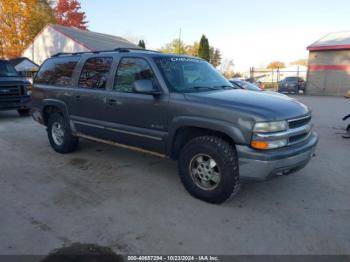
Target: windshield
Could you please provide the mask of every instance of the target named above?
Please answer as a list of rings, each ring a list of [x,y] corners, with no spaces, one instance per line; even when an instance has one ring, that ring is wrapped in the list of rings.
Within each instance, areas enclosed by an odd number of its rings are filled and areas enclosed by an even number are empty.
[[[259,87],[251,83],[244,81],[238,80],[234,80],[231,82],[239,86],[244,89],[252,91],[262,91]]]
[[[154,60],[160,70],[168,85],[173,92],[198,92],[222,89],[234,89],[231,83],[228,82],[215,68],[205,61],[200,59],[183,57],[173,57],[167,56],[165,57],[158,57],[154,58]]]
[[[18,76],[18,74],[17,72],[9,62],[5,61],[0,61],[0,76],[3,77],[7,77]]]

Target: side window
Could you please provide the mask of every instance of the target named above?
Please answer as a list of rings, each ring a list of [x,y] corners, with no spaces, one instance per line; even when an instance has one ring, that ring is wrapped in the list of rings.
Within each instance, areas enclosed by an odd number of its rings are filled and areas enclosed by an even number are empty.
[[[113,59],[112,57],[99,57],[97,58],[91,58],[87,60],[82,70],[79,81],[79,87],[83,88],[96,89],[106,89],[106,85],[111,66]]]
[[[64,57],[62,58],[55,58],[47,60],[43,65],[40,70],[37,74],[35,79],[35,83],[42,84],[57,86],[70,86],[72,83],[72,76],[75,68],[77,64],[81,57]]]
[[[117,71],[114,85],[113,90],[120,92],[132,93],[133,87],[134,82],[138,80],[150,80],[155,81],[155,77],[153,72],[150,66],[146,60],[139,58],[123,58],[120,63]]]

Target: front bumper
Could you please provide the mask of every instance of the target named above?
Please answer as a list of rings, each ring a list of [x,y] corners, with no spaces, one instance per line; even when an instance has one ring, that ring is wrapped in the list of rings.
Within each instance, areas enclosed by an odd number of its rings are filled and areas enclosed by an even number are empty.
[[[274,176],[291,174],[305,167],[311,159],[314,154],[318,141],[318,136],[314,131],[309,139],[299,144],[277,150],[265,151],[261,151],[253,149],[247,146],[236,146],[239,159],[239,164],[240,176],[242,179],[259,180],[266,180]]]
[[[0,98],[0,111],[10,110],[19,109],[28,109],[30,106],[30,96],[25,95],[27,96],[22,96],[7,98]]]

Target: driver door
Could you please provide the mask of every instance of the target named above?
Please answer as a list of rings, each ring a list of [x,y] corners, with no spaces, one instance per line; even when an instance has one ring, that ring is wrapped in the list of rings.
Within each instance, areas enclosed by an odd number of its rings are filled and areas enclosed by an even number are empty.
[[[108,130],[113,139],[120,143],[145,149],[161,153],[165,153],[165,138],[168,126],[167,119],[169,96],[165,94],[156,95],[135,93],[133,87],[136,80],[152,80],[156,88],[160,90],[158,81],[150,64],[146,59],[135,57],[122,57],[119,63],[115,76],[114,85],[108,95],[107,102],[106,115],[109,127]]]

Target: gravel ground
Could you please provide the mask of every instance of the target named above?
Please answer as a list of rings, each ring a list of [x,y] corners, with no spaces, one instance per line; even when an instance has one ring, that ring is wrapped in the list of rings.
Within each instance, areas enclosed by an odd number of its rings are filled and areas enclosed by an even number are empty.
[[[263,254],[350,254],[350,140],[344,140],[341,136],[345,126],[341,119],[345,114],[350,113],[350,101],[342,98],[299,96],[300,100],[313,108],[315,128],[320,137],[317,155],[305,169],[293,175],[279,178],[268,182],[243,184],[240,195],[221,206],[211,205],[192,198],[184,189],[177,175],[176,163],[171,161],[83,140],[78,151],[69,155],[59,155],[50,148],[44,128],[29,118],[19,118],[15,112],[0,112],[0,209],[0,254],[46,254],[54,249],[76,242],[92,243],[110,247],[116,252],[126,254]]]

